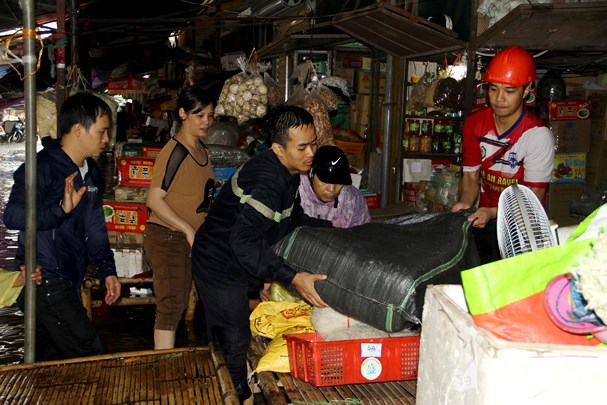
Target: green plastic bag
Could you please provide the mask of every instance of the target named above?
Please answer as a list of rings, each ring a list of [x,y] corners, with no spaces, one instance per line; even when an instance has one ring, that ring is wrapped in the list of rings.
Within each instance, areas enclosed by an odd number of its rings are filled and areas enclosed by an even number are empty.
[[[568,333],[557,327],[549,318],[544,308],[544,291],[548,283],[556,276],[570,272],[589,251],[598,234],[607,222],[607,205],[603,205],[582,222],[566,242],[561,245],[523,254],[481,266],[462,272],[462,281],[469,309],[476,324],[488,330],[497,336],[506,340],[523,342],[586,345],[599,345],[598,339]]]

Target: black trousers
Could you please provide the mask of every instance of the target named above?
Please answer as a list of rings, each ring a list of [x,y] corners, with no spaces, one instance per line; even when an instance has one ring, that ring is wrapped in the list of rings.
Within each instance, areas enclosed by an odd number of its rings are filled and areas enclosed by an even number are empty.
[[[211,277],[207,277],[194,270],[194,275],[197,291],[204,307],[208,338],[210,342],[214,340],[221,345],[226,363],[231,374],[234,385],[237,389],[248,389],[246,358],[250,343],[251,336],[249,320],[248,293],[248,286],[246,282],[241,283],[215,280]]]
[[[106,352],[105,346],[89,318],[82,304],[78,289],[70,282],[57,277],[52,279],[44,279],[41,285],[36,286],[36,361],[54,360],[96,355],[102,354]],[[20,307],[24,312],[24,294],[22,293],[17,301]]]

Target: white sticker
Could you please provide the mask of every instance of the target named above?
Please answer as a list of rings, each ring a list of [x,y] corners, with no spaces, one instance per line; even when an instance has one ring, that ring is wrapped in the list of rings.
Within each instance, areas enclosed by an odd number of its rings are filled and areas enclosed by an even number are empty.
[[[381,375],[382,369],[382,365],[379,359],[373,357],[369,357],[362,362],[361,369],[361,373],[364,378],[371,381],[377,379]]]
[[[411,167],[411,172],[416,173],[421,173],[422,171],[422,163],[419,161],[413,161]]]
[[[361,343],[361,357],[365,358],[370,357],[372,357],[381,358],[382,354],[382,344],[380,343]]]

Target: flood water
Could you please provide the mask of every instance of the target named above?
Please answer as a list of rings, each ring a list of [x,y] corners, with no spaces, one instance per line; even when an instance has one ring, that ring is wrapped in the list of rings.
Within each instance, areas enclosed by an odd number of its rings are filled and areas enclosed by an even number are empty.
[[[104,306],[94,309],[93,321],[97,329],[104,340],[110,353],[153,349],[154,304],[153,305],[131,306],[112,307]],[[0,365],[6,365],[17,364],[23,361],[24,348],[24,332],[23,315],[16,305],[8,308],[0,308]],[[25,160],[25,143],[19,144],[0,144],[0,219],[4,210],[4,206],[8,200],[13,181],[12,174]],[[205,342],[205,336],[202,318],[202,308],[198,305],[194,319],[188,322],[182,321],[177,332],[176,347],[190,347],[199,346]],[[17,243],[17,233],[6,229],[0,220],[0,267],[8,268],[12,267]],[[107,161],[101,158],[100,163],[102,167],[106,167],[106,175],[107,189],[112,187],[112,170],[110,166],[103,166]]]

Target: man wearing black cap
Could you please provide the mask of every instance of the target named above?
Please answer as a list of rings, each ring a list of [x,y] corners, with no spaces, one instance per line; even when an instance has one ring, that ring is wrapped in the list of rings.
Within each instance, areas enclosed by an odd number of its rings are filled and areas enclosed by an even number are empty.
[[[344,152],[336,146],[327,145],[319,148],[314,156],[312,167],[309,173],[301,174],[299,190],[301,197],[301,204],[306,214],[311,217],[323,219],[331,221],[334,227],[341,228],[348,228],[370,222],[370,214],[366,201],[358,189],[353,186],[347,158]]]

